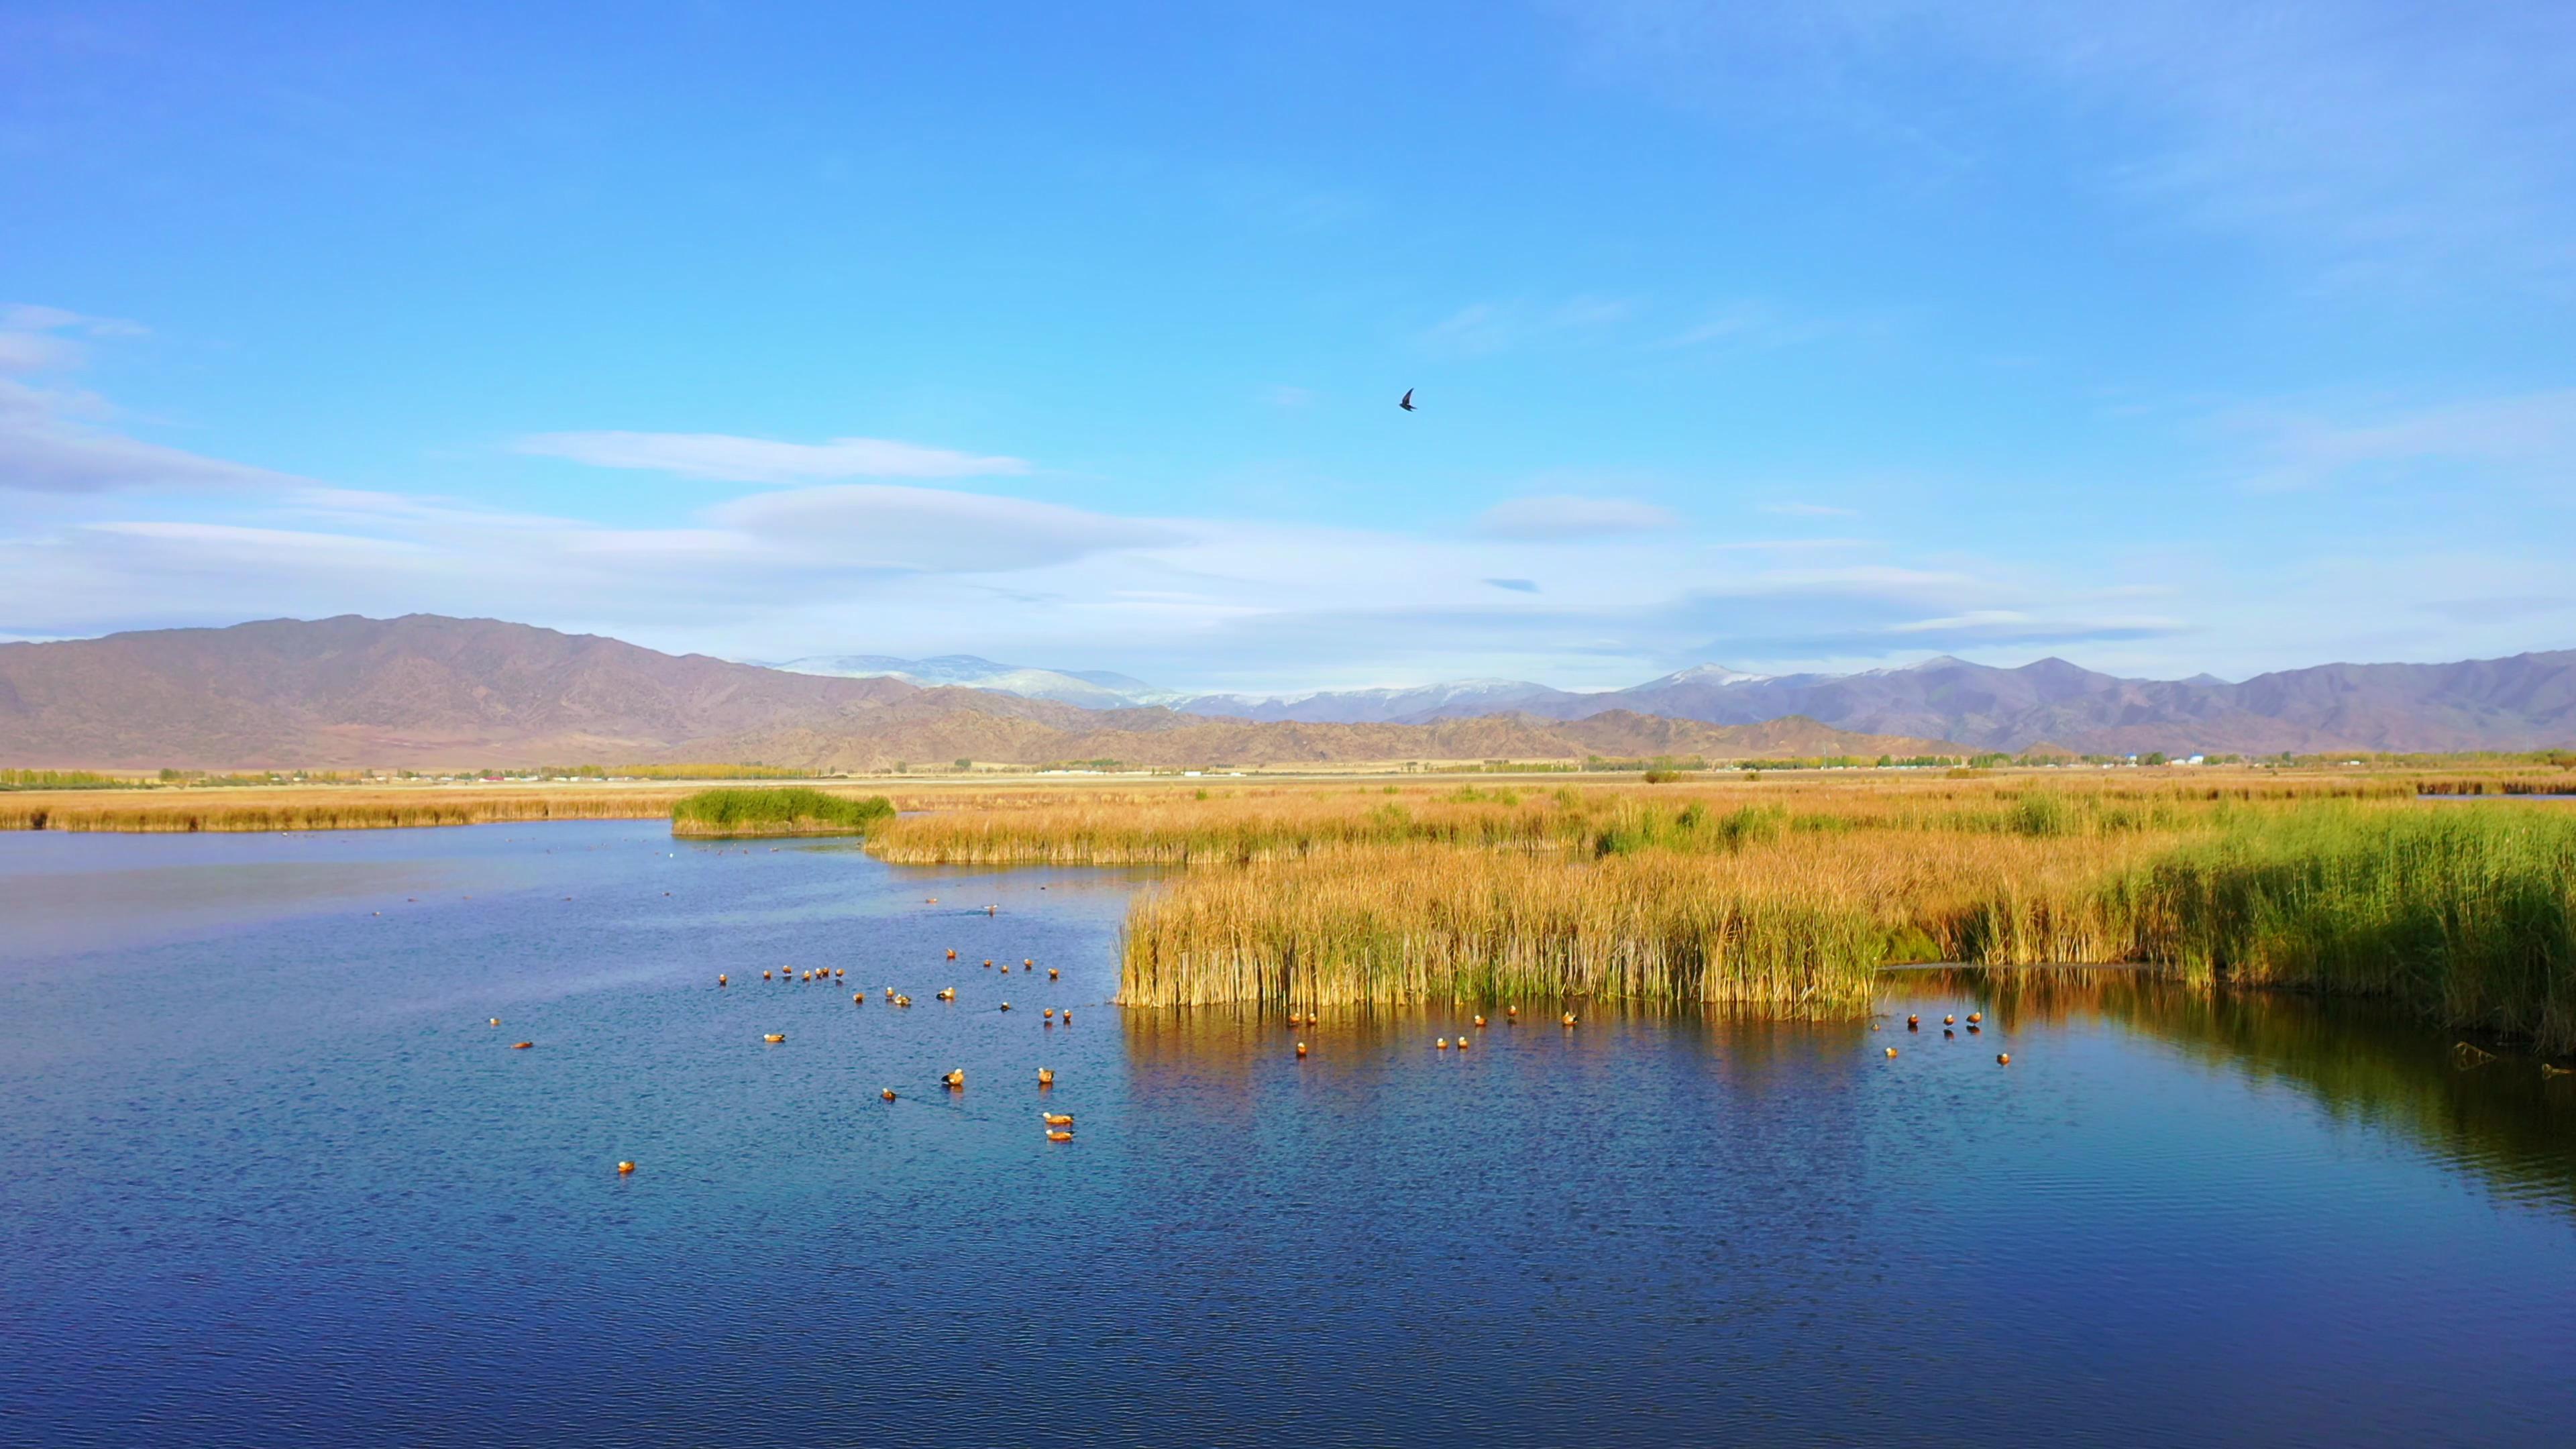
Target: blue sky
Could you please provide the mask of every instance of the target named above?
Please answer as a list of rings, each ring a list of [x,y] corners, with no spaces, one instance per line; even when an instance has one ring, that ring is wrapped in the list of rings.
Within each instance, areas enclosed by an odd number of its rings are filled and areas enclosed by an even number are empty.
[[[1251,692],[1500,675],[1608,687],[1705,660],[1769,672],[2056,654],[2120,673],[2239,675],[2331,659],[2448,659],[2576,644],[2576,8],[2551,4],[1760,4],[415,7],[21,4],[0,11],[0,638],[415,609],[501,617],[735,657],[956,652]]]

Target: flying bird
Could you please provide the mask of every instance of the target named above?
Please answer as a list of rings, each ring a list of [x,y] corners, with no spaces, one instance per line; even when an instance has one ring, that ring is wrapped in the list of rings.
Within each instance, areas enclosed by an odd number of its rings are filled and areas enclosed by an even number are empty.
[[[1409,411],[1417,410],[1412,400],[1414,390],[1409,387],[1398,404],[1402,410]]]

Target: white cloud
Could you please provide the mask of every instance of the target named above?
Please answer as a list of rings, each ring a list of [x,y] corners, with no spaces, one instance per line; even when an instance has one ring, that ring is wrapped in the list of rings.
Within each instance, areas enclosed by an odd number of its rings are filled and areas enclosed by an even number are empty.
[[[1637,501],[1564,495],[1553,495],[1512,500],[1489,508],[1476,521],[1476,531],[1491,537],[1535,541],[1564,540],[1677,528],[1680,519],[1668,509]]]
[[[1024,474],[1029,467],[1022,459],[1004,456],[980,456],[893,440],[851,437],[813,445],[729,435],[605,431],[539,434],[519,441],[518,452],[563,458],[595,466],[660,471],[691,478],[776,485],[860,477],[932,479]]]

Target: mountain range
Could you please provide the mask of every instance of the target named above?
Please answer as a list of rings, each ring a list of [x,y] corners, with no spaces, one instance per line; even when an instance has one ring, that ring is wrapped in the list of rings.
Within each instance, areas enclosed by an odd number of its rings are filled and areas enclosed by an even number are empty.
[[[1030,765],[1099,758],[1152,767],[1698,755],[1739,758],[1956,752],[1938,741],[1856,734],[1793,718],[1727,726],[1610,711],[1567,722],[1511,714],[1413,724],[1235,720],[1147,707],[1098,710],[986,689],[791,672],[694,655],[672,656],[611,639],[490,620],[413,615],[386,621],[351,616],[119,634],[93,640],[0,644],[0,763],[33,767],[161,768],[509,766],[673,762],[770,763],[820,771],[866,771],[959,759]]]
[[[820,769],[868,770],[961,758],[1020,765],[1091,759],[1169,766],[1695,755],[1730,758],[2021,751],[2044,745],[2085,753],[2527,750],[2576,744],[2576,650],[2446,664],[2333,664],[2246,679],[2127,680],[2050,658],[2009,670],[1945,658],[1860,674],[1760,676],[1704,665],[1621,690],[1587,693],[1495,680],[1262,699],[1164,694],[1123,675],[1028,669],[961,655],[922,661],[861,654],[794,660],[790,669],[660,653],[619,641],[497,621],[414,615],[387,621],[348,616],[0,645],[0,764],[110,767],[421,766],[753,761]],[[1076,692],[1074,702],[1014,690]]]
[[[965,656],[933,661],[878,660],[883,666],[945,666],[943,681],[1090,704],[1161,705],[1183,713],[1260,722],[1422,724],[1508,713],[1573,722],[1615,712],[1734,726],[1800,715],[1846,731],[1950,740],[1981,750],[2019,752],[2046,745],[2089,754],[2141,753],[2522,750],[2576,744],[2576,650],[2444,664],[2333,664],[2269,673],[2236,684],[2207,675],[2165,682],[2103,674],[2052,657],[2010,669],[1939,657],[1902,667],[1847,674],[1759,675],[1713,665],[1696,666],[1624,689],[1581,693],[1525,681],[1490,679],[1285,696],[1197,695],[1154,689],[1121,675],[1025,669]],[[1067,687],[1091,691],[1086,698],[1069,698]]]

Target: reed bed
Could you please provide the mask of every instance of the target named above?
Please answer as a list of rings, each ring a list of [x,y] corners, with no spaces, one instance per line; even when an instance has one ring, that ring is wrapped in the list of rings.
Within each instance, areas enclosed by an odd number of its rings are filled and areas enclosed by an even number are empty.
[[[1314,792],[1268,794],[1205,800],[1167,795],[1140,802],[1110,801],[1084,796],[1042,803],[975,810],[948,809],[895,821],[870,840],[871,852],[900,863],[1235,865],[1296,859],[1363,846],[1434,844],[1456,847],[1555,847],[1563,842],[1564,807],[1548,798],[1524,799],[1509,791],[1476,799]]]
[[[0,829],[133,833],[260,832],[423,827],[533,821],[661,818],[681,792],[676,790],[534,790],[507,792],[471,787],[399,787],[376,791],[329,787],[251,795],[243,790],[123,792],[95,797],[0,796]]]
[[[1261,863],[1230,871],[1191,874],[1174,889],[1149,893],[1134,906],[1125,935],[1121,1002],[1149,1007],[1248,1002],[1310,1006],[1443,1000],[1526,1003],[1550,1016],[1567,1000],[1601,997],[1757,1006],[1786,1013],[1838,1015],[1866,1009],[1884,942],[1862,901],[1821,884],[1797,893],[1754,894],[1734,887],[1734,862],[1664,856],[1570,865],[1560,859],[1415,846],[1313,861]]]
[[[2412,799],[2412,783],[2387,778],[2232,776],[2190,780],[2104,781],[2082,771],[2059,777],[1991,777],[1965,781],[1864,776],[1848,781],[1711,781],[1659,787],[1589,784],[1343,788],[1302,786],[1207,789],[1051,790],[962,793],[924,790],[896,796],[908,815],[872,835],[870,849],[900,863],[1233,865],[1301,859],[1353,849],[1423,844],[1478,848],[1588,849],[1599,855],[1658,849],[1721,854],[1791,835],[1889,831],[2073,837],[2167,832],[2204,826],[2230,812],[2288,808],[2315,799]]]
[[[2137,937],[2128,897],[2093,884],[2134,874],[2170,841],[2144,836],[2044,842],[2005,836],[1848,836],[1809,834],[1718,854],[1659,849],[1613,854],[1470,851],[1423,844],[1372,848],[1183,875],[1151,889],[1132,907],[1123,944],[1121,1000],[1134,1005],[1198,1005],[1235,1001],[1329,1005],[1361,1001],[1600,997],[1765,1006],[1813,1015],[1866,1009],[1872,972],[1889,961],[1978,959],[2002,963],[2123,960]]]
[[[806,787],[735,787],[700,791],[675,802],[670,811],[675,836],[724,836],[856,833],[895,815],[895,807],[883,796],[853,798]]]
[[[2461,778],[2443,777],[2418,779],[2415,783],[2418,794],[2440,796],[2576,796],[2576,773],[2542,776],[2488,776]]]
[[[2312,800],[1993,790],[1873,801],[1696,801],[1674,806],[1623,796],[1570,800],[1483,821],[1413,813],[1405,830],[1365,828],[1359,811],[1342,834],[1257,811],[1175,822],[1167,840],[1138,820],[1112,842],[1118,858],[1232,865],[1184,874],[1140,898],[1127,923],[1122,999],[1140,1005],[1570,996],[1753,1003],[1806,1012],[1856,1004],[1847,982],[1883,963],[1934,960],[1996,965],[2149,963],[2177,977],[2390,997],[2446,1022],[2576,1049],[2576,813],[2538,804],[2469,810],[2337,793]],[[1088,826],[1057,836],[1058,859],[1083,859],[1103,838]],[[1032,821],[996,816],[1009,849],[1025,849]]]

